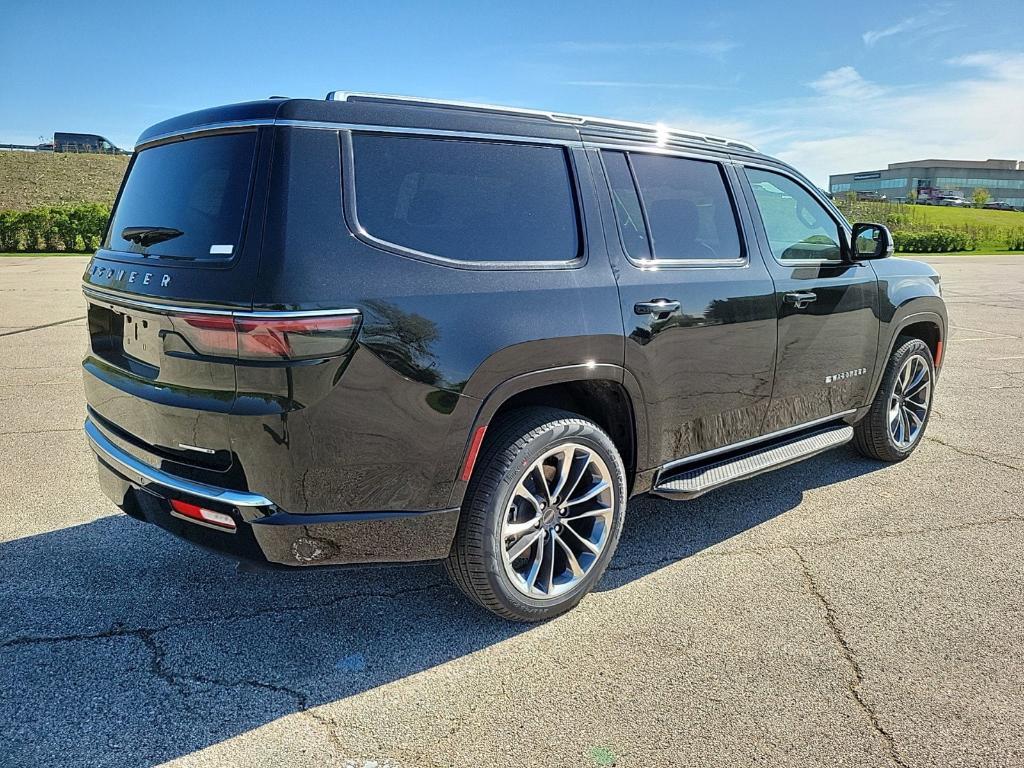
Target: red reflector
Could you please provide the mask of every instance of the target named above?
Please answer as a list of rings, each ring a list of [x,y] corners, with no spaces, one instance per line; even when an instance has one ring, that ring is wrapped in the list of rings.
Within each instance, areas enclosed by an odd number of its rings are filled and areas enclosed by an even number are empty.
[[[170,503],[172,510],[181,516],[205,522],[225,529],[236,530],[236,524],[229,515],[176,499],[171,499]]]
[[[464,482],[469,480],[472,475],[474,467],[487,427],[488,426],[484,425],[477,428],[473,435],[463,466],[460,476],[460,480]]]
[[[940,339],[936,344],[936,350],[934,362],[934,367],[940,367],[941,365],[943,354],[943,343]]]

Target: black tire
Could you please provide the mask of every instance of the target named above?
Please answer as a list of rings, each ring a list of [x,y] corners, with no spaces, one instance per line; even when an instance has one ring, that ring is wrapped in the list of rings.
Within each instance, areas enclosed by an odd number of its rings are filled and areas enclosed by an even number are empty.
[[[623,524],[626,500],[626,476],[621,457],[609,436],[591,421],[570,412],[544,407],[534,407],[511,412],[491,427],[467,490],[453,547],[445,565],[448,575],[459,588],[477,604],[498,615],[514,621],[533,622],[550,619],[573,608],[599,581],[616,549]],[[595,451],[605,463],[612,477],[613,510],[606,544],[579,583],[563,594],[542,599],[531,598],[517,589],[505,571],[502,556],[501,526],[516,486],[527,468],[555,446],[570,442],[580,444]]]
[[[920,339],[903,337],[898,339],[875,397],[868,413],[854,428],[854,446],[864,456],[886,462],[899,462],[911,455],[923,438],[931,414],[934,389],[934,364],[930,348]],[[915,355],[922,356],[927,363],[932,389],[932,394],[919,432],[908,447],[898,446],[889,429],[889,404],[896,386],[898,374],[906,362]]]

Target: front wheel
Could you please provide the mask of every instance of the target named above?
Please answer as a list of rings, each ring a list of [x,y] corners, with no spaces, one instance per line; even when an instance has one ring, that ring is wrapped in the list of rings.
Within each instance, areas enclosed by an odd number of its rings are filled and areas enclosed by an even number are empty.
[[[503,617],[519,621],[539,621],[556,616],[574,607],[599,581],[617,545],[622,526],[626,499],[625,469],[614,443],[596,424],[575,414],[548,408],[531,408],[514,412],[496,424],[468,488],[460,522],[446,570],[457,586],[478,604]]]
[[[899,341],[890,359],[878,391],[868,413],[856,426],[854,432],[854,444],[861,453],[868,457],[889,462],[901,461],[909,456],[921,441],[930,416],[934,384],[934,364],[930,349],[922,340],[912,338]]]

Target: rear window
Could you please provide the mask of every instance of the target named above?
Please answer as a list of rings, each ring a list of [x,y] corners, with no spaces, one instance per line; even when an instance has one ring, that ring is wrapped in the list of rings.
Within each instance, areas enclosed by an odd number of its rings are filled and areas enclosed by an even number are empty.
[[[194,259],[227,259],[238,249],[254,161],[256,132],[215,135],[162,145],[140,151],[133,162],[112,219],[104,247],[115,251]]]
[[[355,201],[359,224],[375,239],[430,256],[470,262],[567,262],[579,256],[579,241],[575,197],[565,150],[557,147],[365,134],[353,135]]]

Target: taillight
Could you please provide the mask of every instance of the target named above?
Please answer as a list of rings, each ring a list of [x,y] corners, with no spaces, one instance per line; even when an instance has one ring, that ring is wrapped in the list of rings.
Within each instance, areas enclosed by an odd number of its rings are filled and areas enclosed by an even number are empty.
[[[331,357],[340,355],[347,351],[356,335],[360,321],[360,314],[325,314],[296,316],[285,313],[223,315],[207,314],[186,315],[174,318],[175,329],[198,354],[258,361],[296,361]]]
[[[236,524],[230,515],[212,510],[177,499],[170,499],[171,510],[179,516],[207,523],[217,527],[232,531],[236,530]]]

